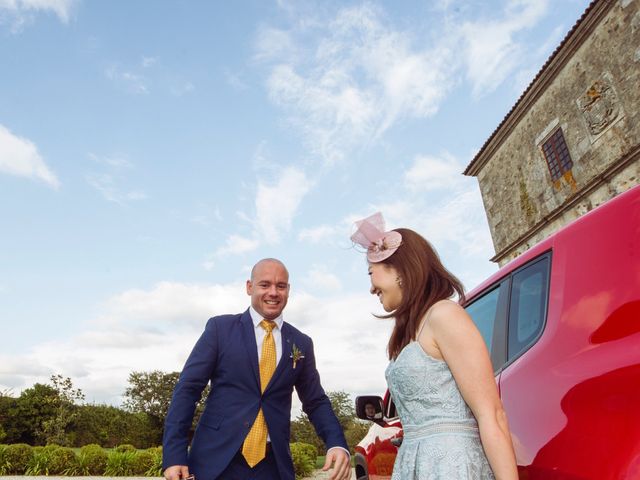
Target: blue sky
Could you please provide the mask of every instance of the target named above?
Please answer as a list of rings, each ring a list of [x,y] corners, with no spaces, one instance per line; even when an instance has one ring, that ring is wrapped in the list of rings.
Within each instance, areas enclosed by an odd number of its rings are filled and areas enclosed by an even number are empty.
[[[384,390],[385,349],[391,325],[370,315],[382,312],[376,298],[369,295],[365,259],[349,242],[353,221],[381,209],[390,227],[412,227],[433,242],[447,265],[470,289],[497,269],[489,260],[493,249],[476,179],[461,176],[463,170],[587,6],[586,0],[318,2],[258,1],[218,2],[140,1],[0,0],[0,321],[4,348],[0,351],[0,389],[17,393],[56,372],[71,377],[91,401],[118,404],[132,370],[179,370],[209,316],[245,310],[249,303],[243,286],[256,259],[278,256],[290,267],[292,294],[284,318],[314,338],[319,369],[326,389],[378,394]]]

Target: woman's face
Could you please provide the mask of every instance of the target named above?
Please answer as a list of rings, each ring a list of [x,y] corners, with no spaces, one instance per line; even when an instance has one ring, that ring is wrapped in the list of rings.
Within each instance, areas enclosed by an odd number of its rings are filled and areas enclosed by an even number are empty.
[[[369,272],[371,283],[370,294],[377,295],[385,311],[391,312],[397,309],[400,305],[402,301],[402,291],[399,285],[399,276],[395,268],[389,265],[382,263],[371,263],[369,266]]]

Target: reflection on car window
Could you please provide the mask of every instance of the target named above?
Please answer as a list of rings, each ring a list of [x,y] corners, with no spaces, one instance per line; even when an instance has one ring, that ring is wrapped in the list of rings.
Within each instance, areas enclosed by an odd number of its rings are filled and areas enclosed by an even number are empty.
[[[480,331],[490,353],[491,351],[493,334],[494,330],[499,297],[500,287],[495,289],[484,295],[466,307],[466,310]]]
[[[543,328],[546,311],[548,283],[548,276],[549,256],[544,258],[513,275],[509,319],[509,330],[508,353],[509,360],[516,357],[534,341]]]

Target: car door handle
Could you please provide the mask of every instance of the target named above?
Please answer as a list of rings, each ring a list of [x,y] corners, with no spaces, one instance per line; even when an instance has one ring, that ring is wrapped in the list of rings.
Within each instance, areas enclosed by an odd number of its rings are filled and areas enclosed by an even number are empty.
[[[391,444],[399,448],[403,441],[403,437],[397,437],[390,440]]]

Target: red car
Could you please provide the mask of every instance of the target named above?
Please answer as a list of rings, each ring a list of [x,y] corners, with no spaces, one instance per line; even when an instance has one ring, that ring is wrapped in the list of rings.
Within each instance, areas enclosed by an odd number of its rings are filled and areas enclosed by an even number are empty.
[[[591,479],[595,480],[640,479],[640,186],[636,186],[581,217],[510,262],[469,294],[464,306],[480,330],[489,348],[501,397],[508,416],[521,479],[566,480]],[[356,448],[356,475],[358,479],[386,479],[390,476],[397,449],[402,440],[402,428],[388,392],[384,399],[376,396],[357,397],[356,414],[364,419],[375,410],[381,417]]]

